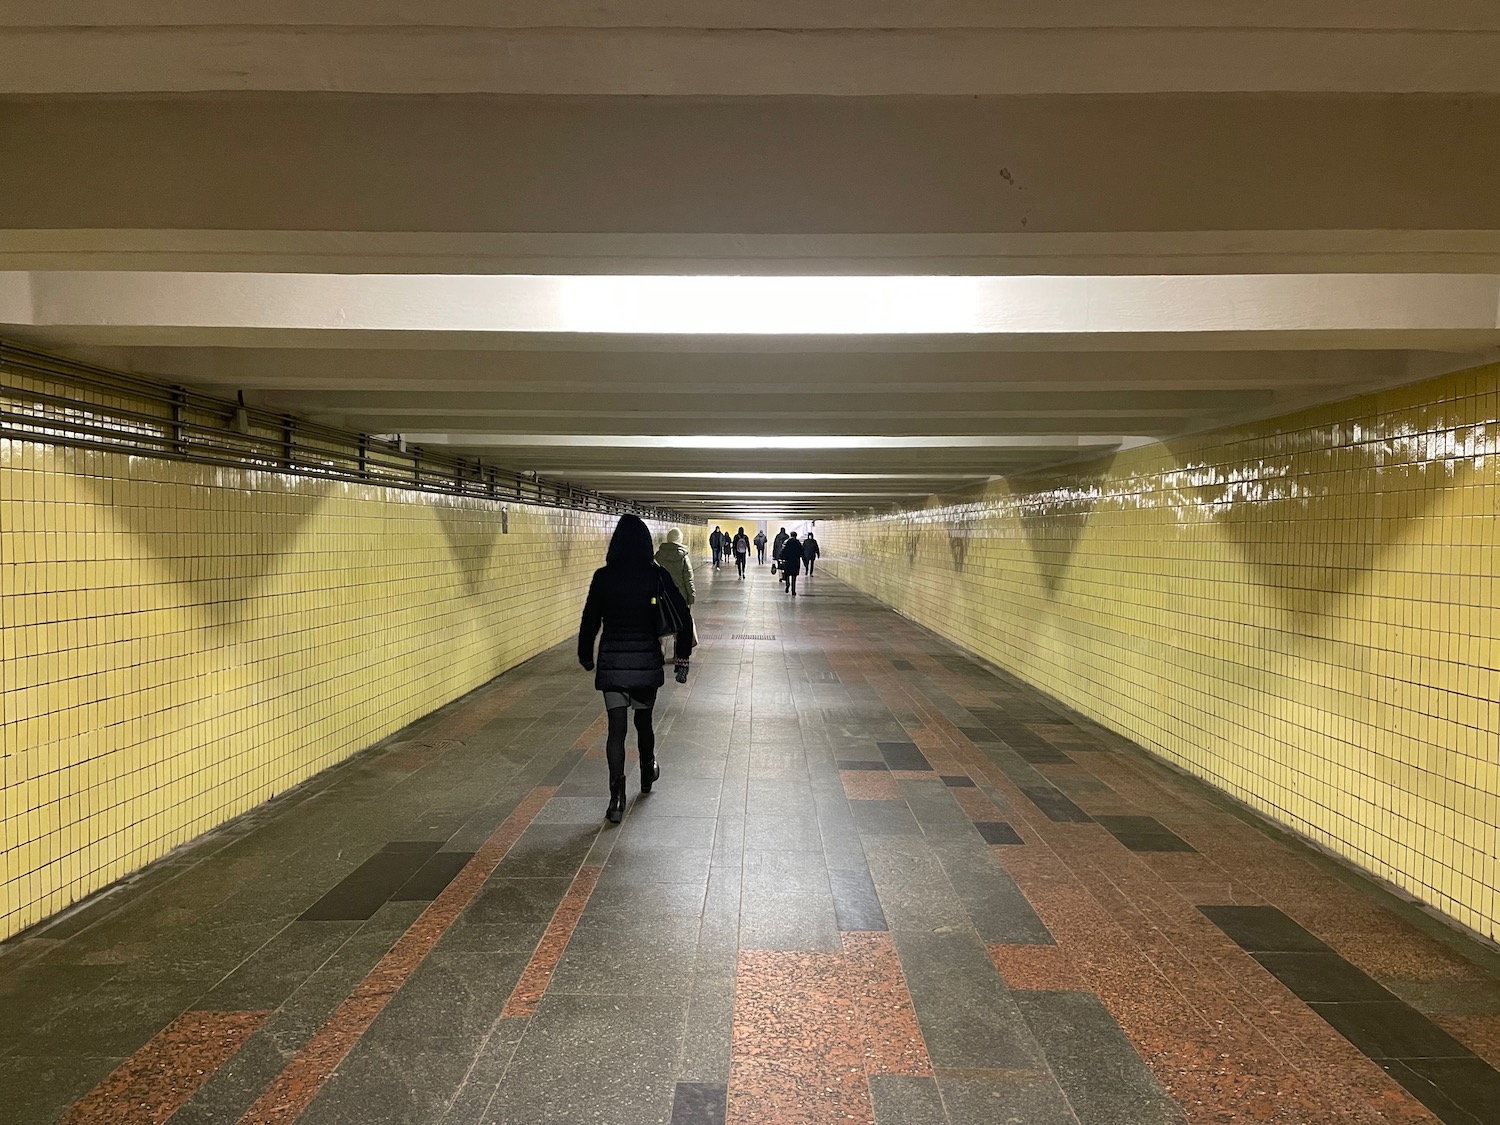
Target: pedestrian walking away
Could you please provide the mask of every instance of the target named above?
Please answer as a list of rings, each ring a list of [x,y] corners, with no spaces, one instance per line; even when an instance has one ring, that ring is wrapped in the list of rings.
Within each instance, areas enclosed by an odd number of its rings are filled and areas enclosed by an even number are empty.
[[[714,569],[719,569],[723,552],[728,545],[727,537],[716,524],[709,537],[709,543],[712,553],[712,564]]]
[[[757,554],[757,561],[758,565],[764,565],[766,558],[766,553],[767,537],[763,530],[759,530],[753,540]]]
[[[665,539],[655,554],[655,562],[669,573],[688,606],[692,606],[697,602],[690,551],[681,543],[682,535],[680,529],[673,527],[667,533]],[[694,643],[699,642],[694,625]]]
[[[745,577],[747,561],[751,544],[744,528],[740,527],[732,540],[731,547],[737,569],[738,576],[742,581]]]
[[[777,534],[773,542],[772,550],[773,574],[779,562],[782,550],[788,538],[788,533],[785,527],[782,527]]]
[[[803,559],[807,576],[811,577],[814,573],[815,563],[821,554],[821,548],[813,533],[809,531],[803,541]]]
[[[672,574],[653,560],[651,533],[639,516],[627,515],[621,517],[609,544],[605,565],[594,572],[582,615],[578,639],[578,661],[585,671],[595,671],[595,687],[603,693],[608,723],[606,749],[610,794],[605,819],[619,824],[626,807],[625,748],[628,712],[633,711],[641,770],[641,793],[649,793],[660,775],[653,724],[653,706],[665,679],[661,632],[664,599],[680,625],[672,642],[677,682],[686,683],[694,641],[691,609]]]
[[[793,596],[797,595],[796,585],[804,554],[804,545],[798,538],[796,532],[791,532],[778,557],[778,562],[782,572],[785,589]]]

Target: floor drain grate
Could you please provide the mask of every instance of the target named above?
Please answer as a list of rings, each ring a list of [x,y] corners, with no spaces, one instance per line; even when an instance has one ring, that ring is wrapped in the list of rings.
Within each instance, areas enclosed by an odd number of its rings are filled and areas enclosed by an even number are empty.
[[[744,640],[748,640],[773,641],[777,639],[777,634],[765,634],[737,633],[731,635],[731,639]]]

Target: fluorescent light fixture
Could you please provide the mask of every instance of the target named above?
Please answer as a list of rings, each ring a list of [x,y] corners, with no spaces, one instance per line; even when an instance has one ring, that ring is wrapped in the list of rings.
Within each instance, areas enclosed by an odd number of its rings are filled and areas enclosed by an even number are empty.
[[[1464,343],[1488,347],[1500,325],[1500,274],[1332,274],[929,276],[698,276],[216,273],[159,271],[0,271],[0,323],[38,327],[373,331],[379,332],[773,336],[929,335],[1083,337],[1282,333],[1369,333],[1387,348],[1404,332],[1428,341],[1452,334]]]
[[[614,480],[657,479],[679,480],[792,481],[877,481],[980,480],[987,479],[987,473],[940,472],[875,473],[817,472],[734,472],[712,471],[701,472],[688,469],[672,471],[639,471],[599,468],[578,470],[549,469],[549,475],[566,478],[569,474]]]
[[[1128,448],[1158,440],[1150,437],[1086,435],[942,435],[932,436],[848,435],[657,435],[408,433],[401,436],[410,444],[536,448],[561,447],[628,449],[704,449],[722,452],[728,442],[736,452],[747,450],[790,450],[941,449],[1102,450]]]

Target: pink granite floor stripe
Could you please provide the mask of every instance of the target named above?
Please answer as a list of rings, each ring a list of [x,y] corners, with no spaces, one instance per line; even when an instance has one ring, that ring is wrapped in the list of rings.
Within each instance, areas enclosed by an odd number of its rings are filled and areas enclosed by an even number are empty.
[[[844,933],[842,953],[741,950],[738,961],[732,1026],[727,1125],[875,1125],[869,1078],[876,1075],[929,1076],[932,1068],[896,951],[888,932]]]
[[[575,876],[521,977],[502,1009],[501,1016],[507,1018],[528,1018],[534,1015],[571,938],[602,871],[600,866],[586,865]]]
[[[555,790],[551,785],[535,787],[503,823],[497,828],[454,879],[403,934],[379,963],[362,979],[351,994],[288,1063],[271,1085],[240,1119],[240,1125],[288,1125],[300,1117],[328,1079],[388,1003],[476,895]]]
[[[271,1013],[264,1011],[197,1011],[185,1012],[126,1060],[69,1109],[63,1119],[64,1125],[163,1125],[220,1068]]]

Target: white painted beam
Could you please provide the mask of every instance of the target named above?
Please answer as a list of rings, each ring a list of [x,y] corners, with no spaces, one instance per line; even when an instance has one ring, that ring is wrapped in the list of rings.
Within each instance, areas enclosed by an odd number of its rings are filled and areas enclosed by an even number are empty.
[[[12,308],[10,323],[34,329],[196,329],[249,332],[384,332],[403,333],[802,336],[985,335],[1065,339],[1268,336],[1362,338],[1372,347],[1398,347],[1404,333],[1427,339],[1452,333],[1466,344],[1500,330],[1500,276],[1409,274],[1225,275],[1094,277],[782,277],[468,276],[113,272],[35,272],[28,275],[32,308]],[[0,284],[23,285],[15,274],[0,274]]]

